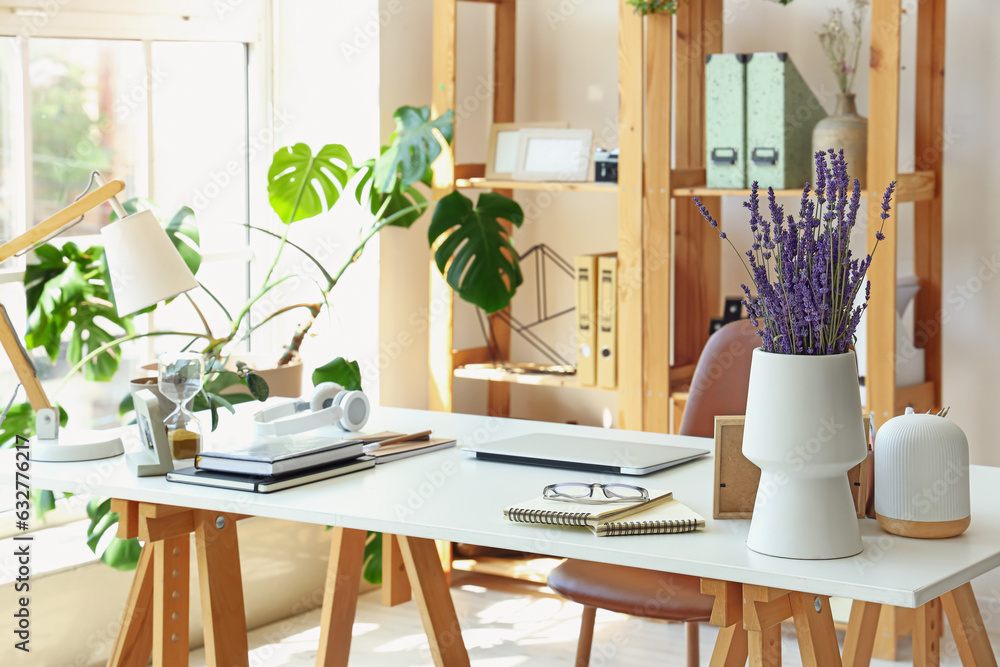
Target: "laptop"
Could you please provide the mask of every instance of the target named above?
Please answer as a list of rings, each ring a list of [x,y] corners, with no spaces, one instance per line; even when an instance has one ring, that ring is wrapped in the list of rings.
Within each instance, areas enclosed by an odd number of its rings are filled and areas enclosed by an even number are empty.
[[[707,449],[702,448],[567,436],[552,434],[531,434],[493,442],[476,448],[466,448],[461,451],[467,455],[482,460],[603,473],[641,476],[689,461],[709,453]]]

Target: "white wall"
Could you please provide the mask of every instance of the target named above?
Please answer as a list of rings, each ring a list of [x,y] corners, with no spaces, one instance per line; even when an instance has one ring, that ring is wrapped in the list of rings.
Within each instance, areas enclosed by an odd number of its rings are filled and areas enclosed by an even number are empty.
[[[1000,19],[1000,6],[983,0],[950,3],[948,10],[944,206],[944,404],[954,406],[950,416],[968,432],[974,462],[1000,465],[1000,450],[992,446],[990,411],[1000,393],[1000,351],[993,343],[1000,328],[1000,289],[994,257],[1000,254],[1000,226],[991,216],[989,185],[1000,175],[990,156],[1000,144],[990,122],[1000,94],[992,84],[1000,73],[1000,51],[992,39]],[[600,129],[617,118],[616,3],[539,0],[518,5],[517,120],[569,120],[572,126]],[[383,370],[385,404],[426,407],[426,333],[421,316],[427,306],[427,252],[423,228],[383,239],[383,266],[380,310],[383,318],[382,346],[404,337],[410,344],[395,348]],[[830,9],[844,2],[800,0],[784,7],[764,0],[727,1],[726,51],[787,51],[830,110],[835,83],[814,34]],[[382,10],[398,10],[383,27],[381,44],[383,141],[391,130],[385,119],[395,106],[430,102],[431,2],[380,0]],[[476,97],[476,87],[489,78],[492,47],[492,12],[471,2],[459,5],[458,161],[484,162],[489,105]],[[565,257],[615,248],[615,202],[596,194],[563,194],[539,215],[531,217],[515,240],[522,251],[539,242],[549,242]],[[615,395],[586,390],[554,390],[514,386],[512,408],[514,416],[601,423],[604,409],[617,413]],[[900,169],[907,170],[913,158],[913,76],[916,4],[908,0],[904,14]],[[912,204],[900,206],[899,274],[912,273]],[[484,410],[485,389],[480,382],[456,380],[456,408],[473,413]],[[481,344],[474,318],[460,308],[455,346]],[[739,239],[743,217],[739,199],[725,200],[726,227]],[[867,113],[867,45],[855,86],[862,115]],[[734,260],[727,257],[723,279],[724,294],[738,294],[740,280]],[[545,330],[553,342],[571,335],[570,321]],[[515,315],[528,316],[534,298],[517,300]],[[526,347],[515,342],[514,358],[534,361]],[[535,196],[521,192],[517,198],[527,209]]]

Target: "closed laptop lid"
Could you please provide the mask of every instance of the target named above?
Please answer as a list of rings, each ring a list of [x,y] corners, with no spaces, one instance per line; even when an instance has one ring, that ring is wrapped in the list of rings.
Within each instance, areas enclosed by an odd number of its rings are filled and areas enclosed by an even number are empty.
[[[493,442],[471,449],[463,449],[465,453],[477,459],[616,474],[643,475],[705,455],[710,451],[702,447],[632,442],[625,440],[602,439],[546,434],[531,434]],[[700,444],[701,440],[679,436],[671,436],[671,442],[690,441],[692,445]]]

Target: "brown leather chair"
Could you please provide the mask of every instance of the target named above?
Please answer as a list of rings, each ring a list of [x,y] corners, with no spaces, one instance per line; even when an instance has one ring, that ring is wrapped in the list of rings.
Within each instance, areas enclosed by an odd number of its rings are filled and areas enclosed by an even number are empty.
[[[700,593],[700,580],[696,577],[569,559],[552,571],[548,578],[548,586],[567,599],[585,605],[576,658],[576,667],[585,667],[589,664],[596,612],[599,608],[641,617],[686,623],[687,667],[697,667],[699,663],[698,623],[709,620],[713,598]],[[683,435],[713,437],[715,415],[745,415],[752,351],[762,343],[753,326],[746,320],[725,325],[709,339],[696,367],[679,431]]]

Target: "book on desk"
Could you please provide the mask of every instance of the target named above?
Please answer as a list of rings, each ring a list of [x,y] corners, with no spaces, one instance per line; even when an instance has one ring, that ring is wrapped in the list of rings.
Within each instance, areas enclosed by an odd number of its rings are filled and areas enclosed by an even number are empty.
[[[257,475],[282,475],[357,458],[363,454],[364,442],[359,439],[343,439],[320,436],[297,436],[263,437],[241,449],[210,451],[199,453],[195,459],[195,467],[200,470]]]
[[[246,491],[257,493],[269,493],[310,483],[344,475],[362,470],[373,468],[376,463],[376,458],[368,456],[362,456],[351,460],[343,461],[336,464],[307,469],[284,475],[257,475],[221,472],[197,468],[193,466],[168,472],[166,476],[167,481],[228,489]]]

